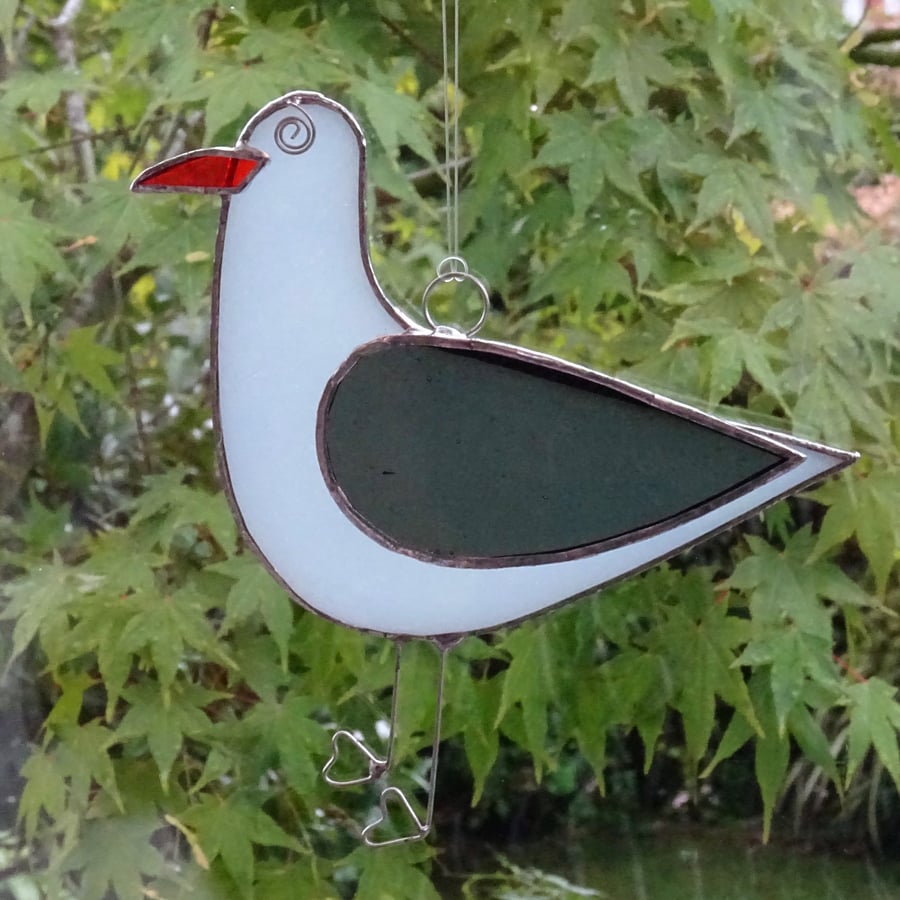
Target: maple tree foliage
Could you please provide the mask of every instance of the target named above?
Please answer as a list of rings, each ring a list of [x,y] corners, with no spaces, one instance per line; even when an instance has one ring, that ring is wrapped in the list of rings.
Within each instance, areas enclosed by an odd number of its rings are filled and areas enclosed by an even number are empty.
[[[208,374],[209,287],[218,205],[205,197],[135,198],[127,185],[145,165],[194,146],[232,143],[250,113],[288,89],[319,89],[349,106],[369,132],[372,251],[380,281],[411,312],[444,252],[440,19],[436,5],[407,0],[289,3],[276,0],[71,0],[60,9],[0,1],[0,349],[3,657],[7,672],[35,672],[45,713],[24,765],[19,824],[46,896],[114,897],[438,897],[428,874],[434,849],[423,845],[372,853],[355,848],[354,827],[378,807],[373,792],[337,796],[319,778],[334,720],[372,726],[388,712],[392,647],[297,609],[242,545],[214,477]],[[887,97],[860,75],[832,0],[621,0],[463,4],[460,97],[463,253],[499,298],[485,333],[567,357],[674,395],[860,451],[863,459],[838,479],[675,562],[508,633],[467,639],[449,660],[444,737],[464,755],[474,803],[486,796],[503,747],[522,748],[539,782],[574,748],[603,787],[616,735],[639,734],[648,768],[661,741],[675,743],[689,787],[749,745],[767,829],[795,762],[809,762],[838,795],[876,766],[900,784],[899,708],[884,647],[897,632],[900,446],[897,424],[900,249],[858,192],[900,164]],[[434,712],[432,653],[410,647],[401,682],[403,716],[397,749],[413,773]]]

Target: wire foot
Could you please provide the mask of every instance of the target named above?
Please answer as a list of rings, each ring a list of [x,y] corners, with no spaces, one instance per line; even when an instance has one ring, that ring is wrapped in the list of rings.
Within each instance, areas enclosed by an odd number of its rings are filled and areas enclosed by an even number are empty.
[[[406,795],[399,787],[389,786],[382,791],[379,801],[379,815],[362,830],[361,837],[366,845],[372,847],[381,847],[413,842],[423,840],[431,832],[431,809],[430,805],[425,822],[420,818]],[[413,826],[412,833],[397,837],[380,840],[373,837],[373,832],[386,822],[389,816],[388,807],[390,803],[401,809]]]
[[[342,729],[333,733],[331,741],[332,751],[321,772],[323,779],[332,787],[343,788],[370,783],[380,778],[388,768],[389,760],[378,757],[367,746],[364,741],[349,731]],[[331,771],[339,759],[341,742],[346,742],[359,751],[367,761],[368,767],[368,774],[354,778],[344,779],[338,779],[331,775]]]

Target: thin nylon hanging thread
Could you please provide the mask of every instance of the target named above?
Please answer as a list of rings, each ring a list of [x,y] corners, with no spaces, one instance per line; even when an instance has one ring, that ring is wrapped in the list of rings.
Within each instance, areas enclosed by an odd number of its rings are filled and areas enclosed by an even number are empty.
[[[442,0],[441,10],[442,28],[444,107],[445,182],[446,186],[446,218],[448,257],[439,267],[439,275],[442,268],[451,272],[467,271],[468,267],[460,256],[459,235],[459,166],[460,150],[459,125],[459,0],[449,0],[452,7],[452,34],[448,9],[448,0]]]

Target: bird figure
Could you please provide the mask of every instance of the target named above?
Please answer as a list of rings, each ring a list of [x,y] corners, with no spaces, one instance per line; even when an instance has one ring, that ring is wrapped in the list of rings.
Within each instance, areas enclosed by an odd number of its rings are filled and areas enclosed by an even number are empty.
[[[218,455],[226,493],[243,534],[270,571],[297,601],[319,614],[354,628],[398,638],[429,638],[445,650],[462,636],[522,620],[650,566],[851,463],[857,455],[766,429],[727,421],[612,377],[547,355],[475,337],[473,332],[434,324],[427,305],[429,290],[443,282],[469,280],[488,304],[483,282],[456,266],[443,270],[425,292],[425,325],[413,321],[384,294],[373,272],[365,227],[365,135],[346,108],[316,92],[297,91],[271,102],[249,120],[234,147],[192,151],[154,165],[134,179],[133,191],[211,193],[223,197],[212,292],[212,359]],[[334,784],[360,783],[381,776],[389,764],[347,731],[334,740],[350,740],[368,760],[369,775]],[[387,787],[381,803],[397,801],[413,821],[413,840],[430,828],[432,793],[424,822],[397,788]]]

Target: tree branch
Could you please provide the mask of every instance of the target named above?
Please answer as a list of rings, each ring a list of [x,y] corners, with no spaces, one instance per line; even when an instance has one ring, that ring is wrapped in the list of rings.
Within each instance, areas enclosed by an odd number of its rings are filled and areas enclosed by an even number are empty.
[[[81,174],[83,181],[90,181],[96,176],[96,162],[93,147],[90,140],[91,130],[86,113],[86,104],[83,94],[77,91],[68,91],[66,95],[65,103],[67,120],[70,130],[77,141],[75,145]],[[83,0],[67,0],[60,15],[48,22],[55,52],[64,69],[74,74],[79,73],[75,45],[71,30],[72,24],[82,8]]]
[[[386,16],[379,16],[381,21],[392,33],[418,53],[426,63],[438,71],[442,71],[443,67],[442,61],[431,53],[428,49],[418,42],[410,35],[398,24]]]
[[[62,28],[68,28],[77,16],[80,11],[83,4],[83,0],[67,0],[59,16],[49,21],[50,27],[55,29]]]
[[[130,135],[129,129],[124,127],[117,128],[69,139],[15,152],[4,156],[0,156],[0,164],[17,161],[26,157],[50,153],[58,149],[73,146],[83,141],[101,142],[116,138],[128,139]]]
[[[856,48],[860,48],[879,43],[886,43],[900,41],[900,28],[891,28],[875,29],[866,33],[859,41]]]
[[[900,67],[900,50],[889,50],[870,45],[866,47],[857,47],[852,50],[849,55],[852,60],[858,64],[877,65],[895,67]]]
[[[37,20],[36,14],[30,11],[28,11],[24,22],[15,36],[13,44],[14,56],[17,59],[24,54],[31,30]]]

